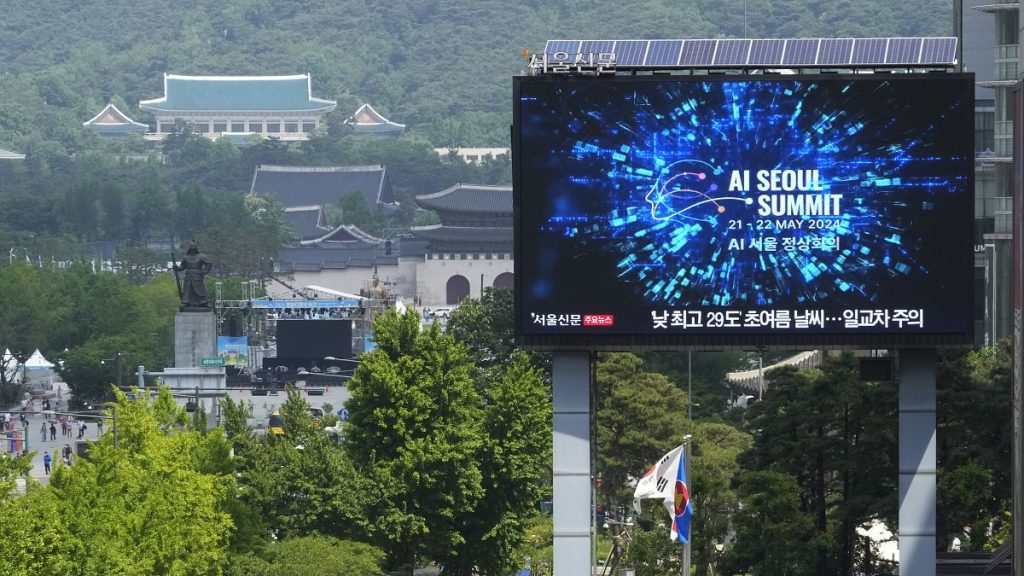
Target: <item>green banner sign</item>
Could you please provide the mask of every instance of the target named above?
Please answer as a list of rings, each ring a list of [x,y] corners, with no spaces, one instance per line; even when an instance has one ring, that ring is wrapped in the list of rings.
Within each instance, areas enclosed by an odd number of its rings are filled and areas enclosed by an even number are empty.
[[[201,358],[200,365],[202,367],[220,367],[225,366],[225,358],[221,357],[205,357]]]

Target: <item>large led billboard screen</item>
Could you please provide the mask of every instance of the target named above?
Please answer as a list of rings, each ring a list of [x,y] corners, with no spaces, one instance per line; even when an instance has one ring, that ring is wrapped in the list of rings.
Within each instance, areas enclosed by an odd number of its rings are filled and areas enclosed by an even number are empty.
[[[969,345],[972,331],[973,201],[973,76],[966,74],[566,77],[518,77],[514,84],[513,165],[515,170],[517,333],[521,344],[541,348],[825,346],[919,347]]]

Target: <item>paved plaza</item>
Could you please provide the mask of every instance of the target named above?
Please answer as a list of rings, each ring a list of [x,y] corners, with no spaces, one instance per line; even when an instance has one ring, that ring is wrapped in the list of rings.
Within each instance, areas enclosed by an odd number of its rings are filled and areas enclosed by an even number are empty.
[[[56,466],[60,460],[61,449],[67,444],[74,448],[78,435],[77,422],[73,428],[70,436],[63,436],[60,425],[54,418],[38,413],[40,402],[36,402],[35,407],[30,409],[38,412],[28,414],[28,439],[25,447],[30,451],[36,452],[33,458],[33,467],[30,473],[31,477],[44,483],[48,481],[43,462],[44,452],[49,452],[53,459],[52,466]],[[253,396],[250,390],[229,389],[228,394],[234,401],[247,401],[253,412],[253,416],[248,423],[259,432],[265,430],[269,415],[276,411],[287,398],[284,391],[265,396]],[[302,395],[312,407],[323,408],[325,404],[330,404],[335,415],[339,411],[350,396],[346,387],[342,385],[326,387],[322,395],[307,395],[303,390]],[[78,422],[85,421],[88,428],[83,440],[96,440],[99,436],[96,416],[83,416]],[[44,421],[48,429],[51,422],[56,425],[56,439],[50,440],[49,430],[44,440],[41,430]],[[66,399],[58,404],[51,398],[52,408],[57,412],[68,409]],[[11,414],[17,425],[21,406],[4,411]],[[108,420],[104,423],[103,432],[110,433],[112,424]],[[10,452],[11,445],[5,441],[1,446],[3,452]],[[179,403],[184,404],[189,398],[178,398]]]

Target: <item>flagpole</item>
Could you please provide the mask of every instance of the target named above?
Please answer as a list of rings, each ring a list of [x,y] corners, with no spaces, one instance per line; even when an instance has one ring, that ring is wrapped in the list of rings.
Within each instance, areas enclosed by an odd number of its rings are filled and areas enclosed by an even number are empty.
[[[684,446],[683,451],[685,475],[686,475],[687,490],[691,497],[694,492],[693,477],[691,473],[691,455],[692,435],[686,435],[684,438]],[[689,576],[691,564],[691,544],[693,540],[693,528],[691,522],[690,531],[687,539],[687,543],[684,544],[682,568],[681,572],[682,576]]]

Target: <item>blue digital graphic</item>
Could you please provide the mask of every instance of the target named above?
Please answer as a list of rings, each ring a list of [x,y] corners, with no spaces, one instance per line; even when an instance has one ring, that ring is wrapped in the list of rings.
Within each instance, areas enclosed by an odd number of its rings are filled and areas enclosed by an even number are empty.
[[[788,330],[791,323],[747,324],[742,320],[760,311],[791,314],[812,310],[823,317],[807,329],[823,333],[908,331],[945,333],[968,332],[973,157],[970,83],[963,78],[934,79],[812,77],[724,80],[677,79],[611,82],[599,79],[521,82],[518,91],[518,189],[523,333],[588,332],[582,317],[595,313],[616,316],[604,329],[611,333],[644,334],[687,327],[686,322],[658,322],[659,314],[718,310],[732,315],[732,323],[689,325],[690,331],[733,332]],[[912,315],[914,322],[850,322],[850,316]]]

